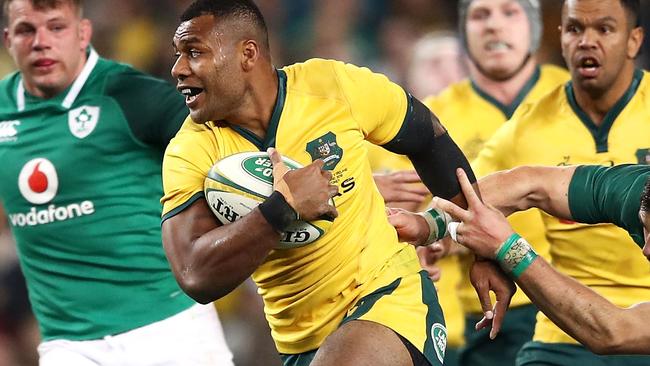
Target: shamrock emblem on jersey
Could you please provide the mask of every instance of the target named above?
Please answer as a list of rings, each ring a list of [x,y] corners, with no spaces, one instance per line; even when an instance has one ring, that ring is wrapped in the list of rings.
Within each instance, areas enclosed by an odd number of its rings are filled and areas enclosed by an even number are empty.
[[[342,158],[343,154],[343,150],[337,143],[335,134],[330,131],[324,135],[307,143],[306,150],[310,155],[313,161],[317,159],[320,159],[324,161],[324,170],[333,170]]]
[[[72,134],[77,138],[82,139],[88,136],[95,128],[99,119],[100,109],[99,107],[87,106],[82,106],[80,107],[69,111],[68,116],[69,127]]]

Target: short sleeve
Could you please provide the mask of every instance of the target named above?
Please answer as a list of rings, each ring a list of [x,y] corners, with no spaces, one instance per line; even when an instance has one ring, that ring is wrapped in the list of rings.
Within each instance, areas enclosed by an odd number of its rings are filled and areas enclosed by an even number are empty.
[[[384,75],[373,72],[366,68],[362,68],[349,64],[338,63],[334,66],[340,88],[350,108],[352,116],[360,128],[367,140],[377,145],[383,145],[391,141],[399,132],[405,120],[408,107],[408,100],[406,92],[398,85],[392,82]]]
[[[643,227],[638,217],[641,196],[647,179],[650,175],[650,167],[641,165],[632,165],[627,164],[611,167],[587,165],[577,167],[570,183],[568,195],[569,207],[573,219],[579,222],[591,224],[602,223],[612,223],[627,230],[637,244],[643,245]]]
[[[217,159],[216,153],[217,149],[212,133],[208,128],[196,125],[188,118],[177,135],[169,144],[165,152],[162,167],[162,172],[164,195],[161,200],[163,207],[162,217],[163,221],[181,212],[197,200],[204,197],[203,189],[205,177],[213,164]]]

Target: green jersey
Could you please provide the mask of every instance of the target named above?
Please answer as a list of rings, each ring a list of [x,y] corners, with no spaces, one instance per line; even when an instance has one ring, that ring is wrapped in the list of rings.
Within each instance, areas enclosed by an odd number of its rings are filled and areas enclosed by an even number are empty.
[[[643,227],[638,215],[641,197],[645,184],[650,175],[650,166],[643,165],[625,164],[611,167],[595,166],[586,165],[577,167],[570,184],[568,197],[571,214],[575,221],[591,224],[602,223],[612,223],[628,231],[633,240],[640,246],[644,246]]]
[[[188,114],[182,97],[170,84],[143,74],[128,66],[102,59],[91,49],[84,69],[71,86],[59,95],[49,99],[40,99],[25,92],[19,72],[0,80],[0,196],[16,239],[20,261],[27,283],[31,302],[44,339],[89,340],[123,332],[161,320],[186,309],[194,303],[179,288],[172,274],[162,248],[160,223],[161,167],[164,148]]]

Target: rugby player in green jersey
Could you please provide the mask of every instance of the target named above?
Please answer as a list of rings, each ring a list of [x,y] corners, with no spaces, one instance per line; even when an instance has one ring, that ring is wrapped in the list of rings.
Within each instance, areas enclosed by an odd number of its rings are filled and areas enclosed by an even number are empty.
[[[232,365],[232,356],[226,345],[215,309],[210,305],[200,305],[183,294],[174,279],[162,248],[160,223],[161,167],[163,150],[188,113],[181,95],[168,83],[144,74],[128,66],[101,58],[90,45],[92,25],[82,14],[82,5],[80,0],[8,0],[3,3],[5,20],[4,43],[19,70],[0,81],[0,182],[0,197],[15,239],[32,306],[40,327],[42,342],[38,348],[41,366],[128,365]]]

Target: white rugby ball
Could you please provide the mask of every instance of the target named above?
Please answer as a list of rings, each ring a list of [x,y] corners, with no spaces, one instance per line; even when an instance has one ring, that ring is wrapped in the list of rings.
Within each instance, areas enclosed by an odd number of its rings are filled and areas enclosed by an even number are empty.
[[[273,172],[271,160],[266,152],[243,152],[228,156],[216,162],[208,173],[204,183],[204,191],[206,199],[212,211],[220,222],[224,225],[236,221],[250,212],[273,193]],[[288,249],[300,247],[314,242],[324,235],[332,224],[330,220],[323,219],[311,221],[297,221],[291,225],[283,233],[277,248],[282,249]],[[299,163],[283,156],[284,163],[291,169],[296,169],[302,167]],[[330,204],[334,205],[333,200],[330,199]]]

